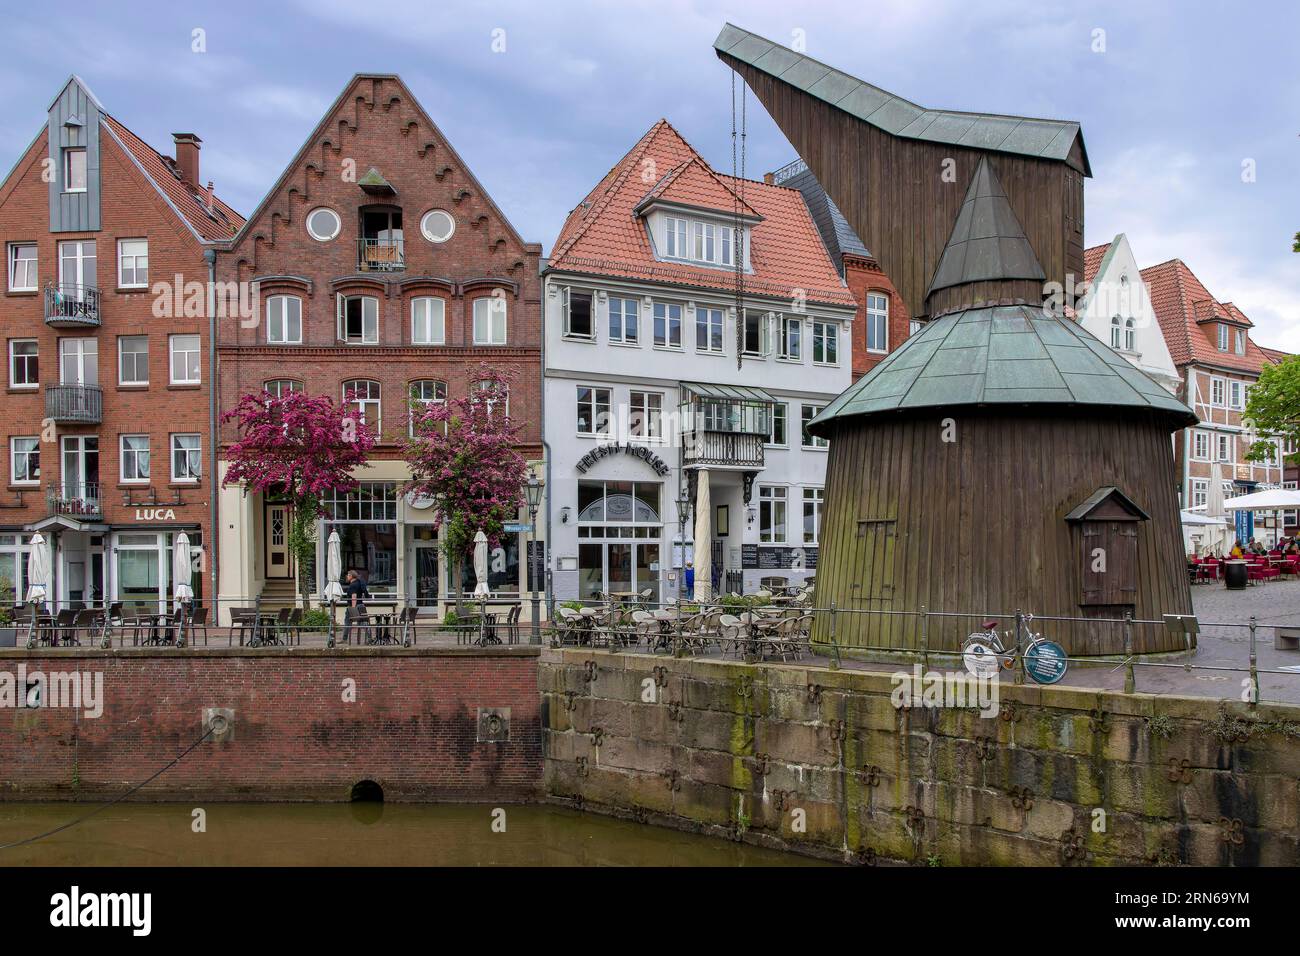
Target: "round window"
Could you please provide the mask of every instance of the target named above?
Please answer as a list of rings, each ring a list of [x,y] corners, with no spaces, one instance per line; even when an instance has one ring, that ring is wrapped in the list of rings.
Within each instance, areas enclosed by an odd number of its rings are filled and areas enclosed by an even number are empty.
[[[337,213],[331,209],[322,207],[310,212],[306,219],[306,227],[312,238],[322,242],[331,240],[338,235],[341,227],[341,222]]]
[[[451,214],[443,210],[431,210],[424,215],[421,221],[421,231],[425,238],[431,242],[440,243],[447,241],[455,231],[455,222]]]

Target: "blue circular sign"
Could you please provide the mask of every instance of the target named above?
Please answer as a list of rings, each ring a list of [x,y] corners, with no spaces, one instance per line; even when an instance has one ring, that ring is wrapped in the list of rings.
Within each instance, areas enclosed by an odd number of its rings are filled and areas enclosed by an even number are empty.
[[[1033,642],[1026,652],[1024,663],[1026,671],[1035,682],[1042,684],[1053,684],[1059,681],[1065,674],[1068,666],[1067,655],[1064,649],[1059,643],[1047,639]]]

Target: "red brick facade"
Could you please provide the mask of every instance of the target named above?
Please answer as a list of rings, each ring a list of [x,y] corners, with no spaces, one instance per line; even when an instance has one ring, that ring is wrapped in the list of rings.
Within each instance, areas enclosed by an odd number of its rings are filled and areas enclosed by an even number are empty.
[[[910,318],[901,297],[874,259],[844,254],[845,280],[857,304],[852,333],[852,368],[855,381],[870,371],[890,352],[901,346],[910,333]],[[888,330],[886,347],[882,350],[868,348],[868,293],[883,295],[888,299]]]
[[[206,314],[166,309],[158,303],[175,304],[175,281],[206,283],[205,245],[163,191],[196,189],[180,181],[160,185],[152,177],[168,163],[104,113],[98,128],[100,228],[81,232],[51,231],[50,187],[43,177],[49,152],[47,130],[41,133],[0,188],[0,246],[8,260],[11,243],[37,244],[37,292],[13,292],[7,267],[0,302],[0,336],[5,340],[6,362],[3,423],[4,493],[0,501],[0,534],[19,534],[59,512],[87,531],[77,532],[58,524],[41,529],[56,547],[52,600],[62,601],[70,570],[56,546],[74,546],[73,534],[102,536],[99,544],[80,537],[76,563],[86,578],[82,596],[70,595],[73,603],[123,598],[113,585],[113,533],[186,531],[196,544],[210,542],[210,477],[208,332]],[[99,294],[99,325],[53,327],[45,322],[45,288],[60,283],[60,243],[75,241],[94,242]],[[47,415],[47,392],[67,382],[60,369],[60,340],[93,341],[97,360],[84,362],[84,382],[97,380],[103,412],[99,424],[54,422]],[[148,280],[143,288],[119,288],[119,239],[147,239]],[[199,384],[171,384],[169,342],[176,335],[198,336]],[[64,438],[98,437],[98,482],[64,473]],[[119,338],[144,335],[148,339],[147,384],[123,384],[119,364]],[[171,435],[201,435],[201,479],[172,479]],[[148,435],[151,466],[148,480],[122,481],[121,435]],[[40,483],[14,483],[12,437],[40,436]],[[14,340],[35,340],[38,353],[39,382],[36,387],[16,388],[9,353]],[[104,563],[104,583],[93,592],[87,545],[96,548]],[[194,574],[196,594],[207,593],[201,574]],[[214,231],[226,222],[224,215],[212,218]],[[85,391],[76,393],[78,403],[87,400]],[[10,565],[2,564],[0,574],[9,575]]]
[[[366,379],[380,383],[381,443],[375,458],[399,457],[398,441],[406,432],[405,410],[411,381],[443,381],[450,399],[468,394],[474,369],[483,362],[512,375],[511,415],[526,424],[524,455],[540,457],[540,339],[539,244],[525,244],[401,81],[393,76],[358,76],[338,100],[233,243],[219,255],[218,282],[257,283],[261,294],[257,314],[247,321],[223,318],[220,331],[221,403],[224,410],[272,380],[290,379],[305,383],[306,392],[341,399],[345,380]],[[403,268],[377,267],[361,258],[362,206],[401,210]],[[378,342],[353,346],[337,340],[336,295],[366,295],[378,299]],[[507,306],[506,344],[475,345],[472,331],[474,300],[494,295],[499,289]],[[270,344],[266,317],[267,299],[280,294],[301,299],[301,344]],[[412,299],[431,296],[442,301],[445,312],[445,343],[433,346],[413,343]],[[447,242],[433,243],[421,233],[422,216],[441,209],[455,218],[455,231]],[[321,243],[307,233],[306,216],[323,207],[339,215],[339,234]],[[359,183],[373,169],[395,192],[366,192]],[[233,424],[222,433],[223,444],[233,439]]]
[[[522,800],[537,796],[543,772],[536,653],[520,648],[490,653],[449,649],[324,654],[310,651],[188,650],[172,652],[32,657],[19,651],[0,658],[0,670],[16,676],[21,663],[29,679],[34,672],[102,672],[103,712],[98,718],[67,708],[0,709],[0,765],[5,769],[0,799],[88,799],[118,795],[162,768],[202,735],[205,708],[234,710],[229,740],[204,743],[139,793],[139,799],[348,800],[353,785],[366,779],[381,785],[386,800]],[[508,739],[492,742],[479,739],[479,708],[509,709]]]

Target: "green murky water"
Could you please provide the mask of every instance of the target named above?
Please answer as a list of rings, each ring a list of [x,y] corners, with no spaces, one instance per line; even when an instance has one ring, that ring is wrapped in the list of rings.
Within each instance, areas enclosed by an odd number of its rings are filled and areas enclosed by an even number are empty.
[[[486,804],[199,804],[206,812],[206,832],[193,832],[193,804],[119,804],[68,830],[28,846],[0,851],[0,866],[220,866],[225,865],[356,866],[799,866],[818,862],[790,854],[549,806],[505,806],[505,833],[493,832],[493,806]],[[93,804],[0,804],[0,845],[50,830],[93,809]]]

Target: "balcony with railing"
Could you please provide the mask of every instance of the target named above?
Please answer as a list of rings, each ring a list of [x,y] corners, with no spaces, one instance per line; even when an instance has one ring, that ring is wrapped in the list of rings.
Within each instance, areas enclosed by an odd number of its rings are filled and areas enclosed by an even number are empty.
[[[392,272],[405,270],[404,251],[404,240],[399,238],[363,238],[357,240],[358,250],[358,272]]]
[[[750,471],[764,468],[764,446],[770,440],[774,402],[772,397],[760,389],[748,387],[682,382],[683,463],[688,467],[732,468]]]
[[[102,420],[102,390],[98,385],[55,385],[47,386],[45,392],[45,416],[56,422],[70,424],[99,424]]]
[[[44,291],[44,315],[46,324],[52,327],[69,328],[95,328],[101,324],[100,312],[101,298],[100,290],[96,287],[62,283],[56,284],[46,284]]]
[[[100,485],[96,483],[61,483],[50,486],[47,490],[47,505],[50,514],[67,516],[84,519],[100,518],[103,514],[100,495]]]

